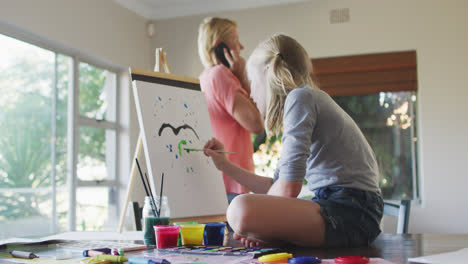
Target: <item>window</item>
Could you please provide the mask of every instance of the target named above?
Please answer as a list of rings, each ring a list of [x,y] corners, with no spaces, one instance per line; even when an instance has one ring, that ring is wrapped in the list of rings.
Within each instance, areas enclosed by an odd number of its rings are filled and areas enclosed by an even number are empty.
[[[118,118],[116,109],[117,91],[117,71],[92,65],[87,58],[85,63],[76,54],[64,52],[59,48],[41,47],[4,35],[0,34],[0,239],[15,236],[43,235],[65,230],[102,230],[104,221],[107,225],[113,219],[117,219],[117,183],[118,179],[116,165]],[[71,102],[76,102],[78,107],[73,108]]]
[[[68,207],[66,189],[67,107],[70,63],[71,57],[34,46],[0,34],[0,36],[0,148],[0,238],[16,235],[40,235],[66,228],[66,214]]]
[[[76,198],[76,230],[94,231],[115,227],[118,223],[114,222],[118,219],[117,210],[117,193],[116,162],[117,156],[116,145],[117,141],[116,136],[117,126],[115,122],[116,118],[116,74],[84,62],[79,62],[79,121],[78,138],[79,138],[76,174],[78,179]]]
[[[417,166],[416,107],[417,73],[416,51],[402,51],[376,54],[358,55],[328,58],[312,59],[313,68],[312,77],[320,88],[330,94],[339,105],[353,118],[364,134],[375,152],[379,168],[379,184],[382,190],[384,199],[411,199],[418,198]]]
[[[415,122],[416,112],[415,110],[416,96],[414,92],[383,92],[378,94],[334,97],[334,99],[355,121],[367,139],[375,153],[379,167],[379,184],[383,194],[384,199],[400,200],[403,199],[413,199],[417,194],[417,182],[416,173],[417,169],[416,154],[416,143],[417,143]]]

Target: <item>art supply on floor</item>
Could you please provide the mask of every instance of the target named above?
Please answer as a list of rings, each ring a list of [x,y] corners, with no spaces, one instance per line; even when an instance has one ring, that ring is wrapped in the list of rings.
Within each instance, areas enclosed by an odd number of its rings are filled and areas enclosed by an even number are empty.
[[[111,253],[111,249],[109,248],[95,248],[97,249],[92,249],[84,250],[83,252],[83,256],[86,257],[92,257],[96,255],[110,254]]]
[[[159,207],[158,215],[161,216],[162,201],[163,197],[163,191],[164,177],[164,173],[163,171],[161,178],[160,194],[159,197],[159,205],[158,209]]]
[[[31,259],[38,258],[38,256],[31,252],[22,251],[16,250],[12,250],[14,251],[9,252],[11,256],[16,257],[14,258]]]
[[[318,264],[322,262],[323,261],[319,258],[314,256],[302,256],[298,257],[294,257],[288,260],[288,263],[291,264]]]
[[[397,264],[399,263],[394,263],[381,258],[369,258],[369,264]],[[337,264],[334,259],[321,259],[323,260],[319,263],[322,264]],[[289,263],[291,263],[290,261]],[[443,263],[445,263],[444,261]]]
[[[154,198],[153,193],[151,187],[151,185],[147,174],[145,171],[145,176],[148,188],[149,193],[152,200],[155,206],[157,206],[157,204]],[[160,208],[159,211],[157,207],[155,207],[153,208],[157,211],[156,216],[160,216]]]
[[[283,251],[278,248],[271,248],[249,247],[236,247],[214,246],[199,246],[180,246],[171,248],[161,249],[157,249],[158,253],[168,254],[166,253],[179,254],[206,255],[236,256],[250,256],[250,258],[257,258],[264,255],[269,254],[277,253]]]
[[[221,246],[223,245],[226,223],[222,222],[212,222],[208,223],[203,223],[205,224],[204,235],[204,245],[216,245]]]
[[[169,261],[163,258],[142,257],[129,257],[129,264],[171,264]]]
[[[159,216],[157,213],[155,205],[154,197],[153,197],[151,192],[148,188],[145,182],[142,171],[137,158],[135,158],[135,159],[140,176],[141,180],[143,184],[146,195],[145,200],[145,205],[146,203],[146,197],[150,197],[148,198],[151,199],[152,205],[149,209],[153,212],[153,216]],[[148,183],[148,187],[150,185],[149,181]]]
[[[181,233],[182,245],[203,245],[204,229],[205,225],[203,224],[192,224],[190,225],[181,225],[180,227]]]
[[[336,264],[366,264],[370,262],[369,258],[361,256],[341,256],[334,259],[334,260]]]
[[[124,242],[110,241],[70,241],[68,242],[64,242],[56,244],[57,247],[60,247],[72,249],[83,250],[93,248],[116,248],[124,252],[127,252],[141,250],[145,250],[148,246],[140,244]]]
[[[281,253],[269,254],[262,256],[258,258],[258,261],[265,263],[288,263],[288,259],[292,258],[293,256],[292,254],[283,252]]]
[[[173,225],[177,225],[179,226],[183,225],[198,224],[198,222],[174,222]],[[178,242],[177,246],[181,246],[182,244],[182,242],[180,229],[179,227],[179,235]]]
[[[147,245],[156,245],[156,241],[155,237],[154,226],[159,225],[169,225],[169,217],[158,217],[146,216],[148,217],[144,217],[144,243]]]
[[[184,264],[195,263],[216,264],[253,264],[253,260],[251,256],[243,256],[209,255],[186,254],[182,254],[162,253],[158,252],[151,254],[145,255],[145,257],[150,257],[150,256],[158,258],[164,258],[172,264]]]
[[[107,254],[101,251],[97,251],[89,250],[88,252],[87,250],[87,255],[84,257],[92,257],[100,255],[105,255]]]
[[[158,249],[160,249],[177,246],[178,243],[179,233],[180,226],[170,225],[155,225],[154,228],[156,239],[156,244]]]
[[[128,258],[121,256],[103,255],[94,256],[91,260],[101,260],[113,262],[124,262],[128,261]]]
[[[83,260],[82,261],[81,259],[80,264],[112,264],[111,261],[107,260],[97,260],[92,258],[88,258]]]

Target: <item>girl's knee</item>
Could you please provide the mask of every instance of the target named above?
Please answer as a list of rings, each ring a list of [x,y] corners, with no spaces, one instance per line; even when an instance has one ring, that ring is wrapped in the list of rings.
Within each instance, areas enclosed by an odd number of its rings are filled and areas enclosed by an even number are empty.
[[[243,194],[245,195],[240,195],[234,198],[229,206],[227,210],[227,219],[229,224],[234,231],[239,234],[245,234],[248,230],[248,219],[253,216],[251,215],[252,211],[252,195],[248,194]]]

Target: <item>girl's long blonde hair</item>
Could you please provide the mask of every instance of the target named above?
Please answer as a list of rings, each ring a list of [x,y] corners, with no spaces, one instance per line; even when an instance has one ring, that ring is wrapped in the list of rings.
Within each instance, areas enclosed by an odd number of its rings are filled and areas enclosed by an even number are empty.
[[[228,19],[213,17],[208,17],[203,20],[199,27],[198,40],[198,51],[200,59],[203,65],[207,68],[217,64],[217,60],[216,56],[214,52],[215,47],[222,41],[225,41],[229,34],[230,34],[237,28],[237,24],[233,21]]]
[[[276,34],[259,44],[255,49],[249,58],[247,64],[247,72],[250,80],[259,80],[258,74],[265,74],[266,80],[267,97],[266,108],[266,127],[269,132],[279,133],[282,129],[283,117],[285,100],[289,92],[305,84],[315,88],[315,86],[311,78],[310,73],[312,70],[312,65],[309,56],[303,47],[294,39],[288,36],[281,34]]]

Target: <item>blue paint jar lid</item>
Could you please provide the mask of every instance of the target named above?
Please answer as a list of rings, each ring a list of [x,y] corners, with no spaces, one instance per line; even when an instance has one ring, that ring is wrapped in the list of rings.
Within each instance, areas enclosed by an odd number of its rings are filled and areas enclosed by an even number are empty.
[[[288,263],[293,264],[317,264],[322,262],[320,258],[313,256],[302,256],[300,257],[295,257],[288,260]]]

